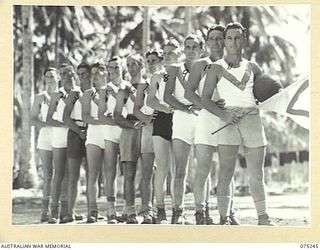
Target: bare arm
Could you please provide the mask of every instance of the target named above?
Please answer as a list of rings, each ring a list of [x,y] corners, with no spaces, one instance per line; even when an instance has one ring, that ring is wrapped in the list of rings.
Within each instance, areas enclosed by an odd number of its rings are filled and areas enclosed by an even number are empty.
[[[101,89],[99,92],[99,99],[98,112],[98,116],[99,120],[102,124],[115,125],[117,125],[112,117],[113,116],[105,115],[106,110],[107,112],[107,100],[108,96],[111,96],[111,91],[113,91],[108,85],[107,89]]]
[[[100,123],[99,120],[94,119],[90,114],[91,108],[91,96],[92,92],[91,90],[89,91],[85,91],[82,98],[82,117],[83,121],[84,121],[89,124],[97,125],[101,125],[101,121]]]
[[[71,113],[73,109],[75,102],[78,100],[79,96],[79,92],[73,91],[67,96],[67,97],[65,101],[66,103],[66,104],[63,115],[63,120],[66,125],[72,130],[78,134],[82,139],[85,139],[85,134],[75,122],[71,117]]]
[[[151,116],[149,115],[144,114],[141,110],[144,104],[144,91],[147,87],[148,88],[147,84],[139,84],[137,88],[137,92],[134,104],[134,108],[133,112],[136,117],[142,122],[145,124],[148,124],[151,120]]]
[[[220,65],[212,64],[208,70],[205,82],[201,100],[204,108],[210,112],[211,113],[219,117],[224,121],[227,123],[235,124],[239,121],[239,117],[237,117],[237,115],[232,112],[228,112],[222,109],[220,109],[218,105],[213,101],[212,100],[212,96],[218,82],[221,77],[221,67]]]
[[[149,92],[148,91],[147,101],[147,105],[154,109],[155,110],[167,113],[170,113],[170,108],[160,103],[157,97],[156,96],[157,87],[161,80],[162,76],[160,73],[155,73],[152,77],[150,81]]]
[[[51,98],[50,102],[47,116],[46,121],[48,125],[56,127],[63,127],[64,125],[65,124],[61,122],[53,119],[53,115],[56,110],[58,103],[60,99],[60,93],[54,93]]]
[[[43,100],[44,96],[42,95],[37,95],[34,100],[31,110],[31,125],[33,125],[39,130],[43,127],[47,126],[46,125],[46,123],[40,120],[39,121],[39,117],[40,111],[41,103]]]
[[[178,77],[179,71],[180,69],[176,67],[172,66],[168,68],[168,80],[166,83],[164,95],[164,101],[169,104],[169,105],[175,109],[180,110],[186,112],[188,112],[189,105],[186,105],[177,100],[173,94],[173,93],[175,89],[176,78]]]
[[[254,75],[254,80],[259,76],[262,74],[262,69],[254,62],[249,62],[251,67],[251,69]]]
[[[129,98],[129,95],[122,89],[118,92],[116,100],[116,104],[114,112],[114,117],[115,121],[120,127],[125,128],[129,128],[134,129],[135,127],[132,123],[132,122],[127,119],[122,115],[122,111],[125,105],[124,100],[126,99],[124,98]]]
[[[205,61],[198,61],[193,64],[189,77],[188,81],[188,85],[187,83],[185,93],[185,98],[187,99],[194,104],[201,108],[203,108],[203,106],[201,102],[201,98],[196,92],[197,89],[201,80],[202,75],[201,74],[206,66],[207,65]]]

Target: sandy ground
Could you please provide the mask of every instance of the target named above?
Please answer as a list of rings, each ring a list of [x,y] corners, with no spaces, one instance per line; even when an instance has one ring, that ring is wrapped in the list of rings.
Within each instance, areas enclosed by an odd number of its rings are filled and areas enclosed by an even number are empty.
[[[269,213],[273,220],[278,226],[285,227],[289,226],[300,227],[310,227],[310,195],[307,193],[284,193],[286,194],[272,195],[268,195],[269,207]],[[30,191],[22,190],[13,192],[12,215],[12,225],[26,225],[39,224],[40,222],[41,204],[41,197],[39,193]],[[256,214],[251,196],[235,196],[235,205],[237,217],[241,220],[242,226],[251,226],[257,224]],[[188,220],[191,224],[195,223],[194,214],[193,193],[186,194],[185,202],[186,208],[185,214]],[[85,197],[82,193],[78,198],[76,205],[76,212],[86,214],[86,202]],[[211,195],[211,214],[215,222],[218,223],[219,217],[216,206],[216,197]],[[101,196],[98,200],[99,213],[104,216],[106,215],[106,197]],[[171,199],[168,195],[166,198],[168,220],[171,220]],[[117,205],[117,211],[121,213],[124,200],[120,199]],[[62,225],[65,226],[77,224],[88,225],[85,220]],[[139,210],[141,201],[138,197],[136,201],[138,212]],[[102,220],[97,223],[100,224],[107,224],[106,220]],[[52,226],[59,226],[57,225],[48,225],[47,223],[43,223],[43,225]],[[138,217],[138,221],[142,221],[142,217]]]

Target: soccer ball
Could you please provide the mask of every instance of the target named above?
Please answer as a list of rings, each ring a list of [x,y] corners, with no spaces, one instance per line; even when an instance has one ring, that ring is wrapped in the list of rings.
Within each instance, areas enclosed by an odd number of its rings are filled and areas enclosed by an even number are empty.
[[[263,102],[279,92],[279,90],[283,88],[283,87],[280,81],[276,80],[270,76],[266,75],[267,74],[263,74],[259,76],[254,80],[253,91],[255,97],[259,102]]]

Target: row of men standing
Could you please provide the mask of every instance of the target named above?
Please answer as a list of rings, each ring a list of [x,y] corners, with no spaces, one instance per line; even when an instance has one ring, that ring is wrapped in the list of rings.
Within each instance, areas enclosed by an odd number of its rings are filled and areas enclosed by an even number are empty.
[[[218,146],[220,166],[218,186],[218,206],[221,225],[240,225],[239,220],[234,216],[232,179],[235,161],[239,145],[243,144],[247,148],[251,190],[256,207],[260,225],[272,225],[267,212],[262,169],[266,142],[259,114],[255,112],[245,118],[241,116],[256,103],[252,92],[253,78],[262,73],[257,65],[242,58],[241,54],[245,38],[245,30],[240,23],[231,23],[226,26],[216,25],[209,29],[205,40],[195,35],[188,35],[184,42],[185,63],[178,64],[182,52],[179,43],[174,39],[169,39],[163,43],[162,50],[152,50],[147,52],[144,59],[140,54],[130,55],[126,58],[126,66],[130,76],[130,81],[123,80],[123,60],[118,57],[111,58],[106,64],[96,63],[90,66],[82,62],[77,68],[77,75],[71,65],[63,64],[59,69],[49,68],[44,71],[45,91],[36,96],[32,111],[33,123],[39,130],[38,146],[45,170],[43,209],[41,220],[57,224],[60,213],[60,223],[66,223],[78,219],[74,212],[80,166],[83,157],[87,158],[87,198],[88,206],[87,223],[95,223],[99,218],[97,199],[97,180],[103,161],[107,200],[107,223],[114,224],[124,220],[129,224],[137,224],[134,183],[138,158],[141,157],[142,167],[142,180],[141,185],[143,224],[168,223],[165,205],[165,182],[169,169],[170,147],[172,146],[175,170],[172,186],[172,224],[186,224],[187,220],[184,214],[184,198],[188,156],[192,144],[196,145],[197,168],[194,182],[195,212],[195,224],[214,224],[209,212],[209,189],[208,178],[213,154]],[[125,206],[121,218],[117,216],[116,205],[116,182],[118,153],[123,165]],[[157,213],[153,214],[151,199],[151,181],[154,172],[154,189]],[[233,124],[220,135],[211,136],[212,131],[227,123]],[[201,58],[206,44],[211,56]],[[150,78],[143,78],[144,63]],[[53,167],[52,192],[50,187]],[[223,59],[225,43],[227,53]],[[50,215],[48,209],[51,196]],[[62,86],[57,90],[59,80]],[[79,78],[81,87],[76,84]],[[220,88],[228,85],[230,89]],[[219,85],[222,80],[228,82]],[[154,160],[157,166],[154,171]]]

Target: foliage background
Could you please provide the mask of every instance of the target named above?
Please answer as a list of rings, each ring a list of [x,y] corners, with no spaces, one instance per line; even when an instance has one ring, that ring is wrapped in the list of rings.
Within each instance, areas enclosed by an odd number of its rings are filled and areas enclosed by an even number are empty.
[[[309,61],[310,9],[304,5],[268,6],[194,6],[190,7],[178,6],[75,6],[30,6],[31,11],[22,6],[16,5],[13,8],[14,79],[14,160],[13,177],[19,177],[17,185],[21,187],[31,187],[35,185],[35,181],[30,181],[30,175],[35,174],[36,163],[35,159],[37,155],[34,149],[35,133],[30,127],[29,118],[29,112],[34,94],[42,91],[42,71],[49,66],[57,66],[63,62],[70,62],[75,66],[84,60],[90,63],[100,60],[106,60],[114,55],[125,56],[133,52],[143,53],[147,47],[159,47],[163,40],[171,36],[182,42],[184,37],[191,32],[201,35],[206,33],[207,28],[217,23],[226,24],[232,21],[241,22],[247,30],[247,39],[248,45],[244,52],[244,57],[257,62],[266,73],[279,77],[284,86],[288,86],[304,71],[308,71],[310,67]],[[266,132],[269,141],[268,152],[274,152],[309,149],[309,132],[298,126],[290,120],[275,114],[269,113],[263,115]],[[23,64],[23,57],[31,57],[33,63],[29,65]],[[31,32],[28,37],[25,27],[28,21]],[[24,71],[30,67],[31,76],[25,76]],[[26,47],[28,41],[32,45],[29,53]],[[150,28],[146,31],[145,21],[149,21]],[[150,34],[150,40],[145,37],[146,32]]]

